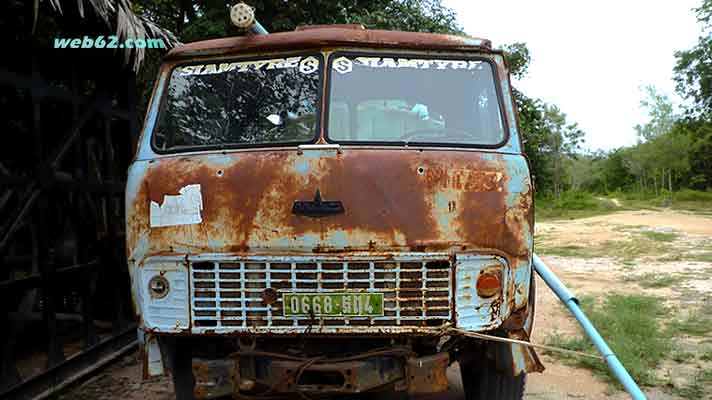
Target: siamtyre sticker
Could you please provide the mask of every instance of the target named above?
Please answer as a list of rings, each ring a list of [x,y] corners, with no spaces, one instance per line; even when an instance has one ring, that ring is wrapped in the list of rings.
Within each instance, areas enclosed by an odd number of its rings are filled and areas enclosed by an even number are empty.
[[[241,72],[265,70],[298,68],[300,73],[309,74],[317,71],[320,64],[319,59],[313,56],[295,57],[225,63],[202,64],[179,67],[178,70],[181,76],[194,75],[203,75],[218,74],[233,71]],[[374,68],[395,68],[430,69],[444,70],[449,69],[464,69],[469,70],[481,68],[483,61],[462,60],[417,59],[409,58],[369,57],[357,57],[352,59],[343,56],[335,59],[332,64],[332,68],[337,72],[343,74],[351,72],[354,64]]]
[[[318,70],[319,66],[319,59],[313,56],[299,57],[280,58],[264,60],[258,60],[238,62],[205,64],[194,65],[179,67],[178,70],[181,76],[194,75],[201,75],[218,74],[233,71],[241,72],[265,70],[298,68],[299,72],[305,74],[309,74]]]
[[[388,68],[435,69],[439,70],[452,69],[456,70],[461,69],[468,70],[481,69],[483,61],[463,60],[449,60],[427,59],[398,58],[376,57],[357,57],[353,59],[342,56],[335,59],[332,63],[332,68],[337,72],[343,74],[351,72],[354,64],[367,67],[376,68]]]

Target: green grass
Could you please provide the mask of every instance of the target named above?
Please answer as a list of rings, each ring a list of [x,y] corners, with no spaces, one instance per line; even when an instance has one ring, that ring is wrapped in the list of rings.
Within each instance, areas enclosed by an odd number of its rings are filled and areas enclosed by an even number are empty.
[[[708,350],[700,356],[700,360],[705,361],[712,361],[712,350]]]
[[[673,193],[671,198],[669,191],[664,191],[656,196],[654,193],[620,192],[612,193],[611,196],[621,199],[623,204],[624,208],[645,209],[653,209],[665,207],[669,207],[673,209],[686,210],[706,214],[712,211],[712,191],[699,191],[688,189],[683,189]]]
[[[705,337],[707,334],[712,333],[712,311],[708,309],[710,307],[702,305],[704,306],[690,314],[687,318],[680,320],[675,320],[670,323],[670,329],[677,334],[683,334],[691,336]]]
[[[657,383],[653,371],[660,361],[667,357],[673,349],[671,332],[662,328],[659,319],[667,314],[658,298],[639,295],[611,295],[600,305],[594,306],[590,300],[583,299],[584,310],[593,324],[607,341],[609,345],[637,382],[646,385],[653,385]],[[613,384],[618,385],[616,379],[611,375],[604,361],[551,352],[551,355],[590,369]],[[581,333],[575,337],[567,338],[556,335],[551,336],[548,344],[574,350],[595,353],[594,347]]]
[[[616,210],[616,206],[609,200],[601,200],[586,192],[570,191],[562,193],[559,198],[551,197],[538,197],[536,200],[536,206],[535,210],[537,220],[576,219],[611,213]]]
[[[704,388],[696,377],[691,383],[682,387],[674,387],[671,392],[676,395],[685,399],[694,400],[698,400],[703,398],[702,396],[706,393]]]
[[[673,286],[681,281],[681,277],[670,275],[662,275],[654,273],[648,273],[641,276],[637,279],[641,287],[648,288],[660,288]]]
[[[694,377],[690,383],[682,387],[676,387],[672,389],[673,394],[687,399],[694,400],[702,399],[705,394],[708,393],[710,383],[712,383],[712,369],[706,369],[701,371]]]
[[[708,205],[712,206],[712,191],[700,191],[688,189],[683,189],[679,191],[674,193],[673,198],[674,201],[688,202],[692,202],[711,203]]]
[[[712,262],[712,252],[708,253],[706,253],[694,254],[685,256],[685,259],[690,261],[711,262]]]
[[[651,231],[641,231],[640,234],[651,240],[661,242],[670,242],[674,241],[677,237],[677,233],[670,233]]]
[[[669,251],[669,246],[663,242],[659,242],[642,236],[633,236],[631,239],[611,240],[600,243],[596,245],[586,246],[571,245],[563,246],[548,246],[544,243],[535,245],[535,249],[538,254],[553,255],[564,257],[595,258],[604,257],[611,257],[620,259],[624,261],[630,261],[642,256],[654,255],[658,255]]]
[[[536,201],[536,217],[538,221],[583,218],[606,214],[621,210],[656,209],[669,207],[673,209],[686,210],[705,215],[712,215],[712,191],[699,191],[684,189],[673,193],[672,201],[669,192],[664,191],[656,196],[652,193],[622,192],[611,193],[607,197],[597,197],[589,192],[575,191],[563,192],[559,198],[552,196],[537,196]],[[616,206],[611,197],[620,200],[621,206]]]
[[[695,354],[690,352],[682,351],[677,351],[672,354],[672,360],[678,363],[684,363],[688,361],[692,360],[695,358]]]
[[[684,261],[708,262],[712,262],[712,252],[694,253],[693,254],[687,253],[678,253],[673,253],[659,259],[659,261],[663,262]]]

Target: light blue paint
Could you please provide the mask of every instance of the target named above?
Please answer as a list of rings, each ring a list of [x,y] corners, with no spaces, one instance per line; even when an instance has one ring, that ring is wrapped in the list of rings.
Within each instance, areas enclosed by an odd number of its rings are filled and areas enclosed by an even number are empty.
[[[295,167],[295,171],[300,174],[304,175],[308,174],[310,170],[309,163],[307,160],[301,159],[296,163]]]
[[[130,165],[128,172],[125,192],[125,196],[127,211],[133,204],[133,200],[137,197],[140,186],[143,181],[143,177],[146,175],[149,165],[148,161],[136,161]]]
[[[209,248],[219,248],[227,244],[227,241],[224,239],[217,239],[210,237],[212,238],[208,238],[207,243]]]
[[[325,149],[327,150],[321,149],[306,149],[308,150],[303,150],[302,155],[307,159],[318,159],[325,155],[333,155],[337,154],[337,153],[336,149]]]
[[[579,305],[579,301],[538,256],[534,253],[533,258],[533,265],[537,272],[557,296],[569,309],[603,357],[616,378],[624,387],[634,400],[645,400],[646,396],[640,389],[636,383],[583,312]]]
[[[249,31],[254,34],[259,35],[266,35],[270,33],[261,25],[261,23],[255,20],[254,24],[250,27]]]
[[[517,126],[515,107],[511,95],[509,77],[507,76],[499,76],[500,84],[503,94],[504,106],[509,128],[509,139],[506,146],[507,150],[516,153],[521,153],[521,144],[519,140],[519,136]],[[504,67],[505,65],[504,58],[500,55],[495,55],[494,58],[495,63],[500,67]]]
[[[465,37],[463,39],[462,37],[463,42],[468,45],[481,47],[483,44],[483,40]]]
[[[515,206],[518,199],[522,194],[528,192],[530,188],[530,179],[528,166],[524,158],[520,156],[504,156],[505,163],[507,171],[506,172],[508,179],[506,183],[507,187],[507,193],[506,204],[509,209]]]
[[[436,219],[439,226],[443,232],[451,232],[450,226],[451,224],[452,216],[449,212],[449,200],[441,193],[437,193],[434,200],[435,210],[434,214]]]
[[[332,246],[339,248],[344,248],[349,245],[349,241],[344,231],[340,230],[336,231],[330,232],[330,236],[329,241]]]
[[[219,167],[219,166],[228,167],[232,166],[235,162],[234,157],[226,154],[220,153],[214,153],[208,154],[205,158],[206,162],[214,166]]]
[[[159,81],[152,99],[151,105],[141,137],[141,143],[139,143],[137,158],[139,160],[146,160],[154,158],[155,154],[151,148],[150,144],[160,105],[165,85],[167,74],[161,74],[159,77]]]
[[[499,257],[463,254],[456,256],[456,279],[455,300],[457,328],[472,331],[480,331],[493,329],[500,325],[505,317],[509,314],[507,294],[503,289],[498,300],[500,306],[498,314],[492,319],[491,308],[492,298],[488,299],[481,298],[477,293],[476,284],[480,271],[488,267],[497,266],[501,268],[503,280],[501,288],[506,288],[509,283],[509,268],[505,260]]]

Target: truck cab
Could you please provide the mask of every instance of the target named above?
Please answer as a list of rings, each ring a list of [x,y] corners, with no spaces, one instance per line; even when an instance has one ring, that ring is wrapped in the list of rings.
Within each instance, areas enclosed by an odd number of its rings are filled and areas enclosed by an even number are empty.
[[[471,37],[364,29],[361,25],[301,27],[295,31],[193,42],[170,51],[160,69],[134,161],[130,167],[126,193],[127,252],[145,376],[172,374],[177,398],[313,396],[333,395],[398,396],[447,391],[446,367],[458,361],[468,399],[521,398],[526,373],[543,370],[534,350],[510,339],[527,341],[532,330],[534,295],[532,276],[533,186],[522,146],[507,68],[501,51],[491,49],[490,41]]]

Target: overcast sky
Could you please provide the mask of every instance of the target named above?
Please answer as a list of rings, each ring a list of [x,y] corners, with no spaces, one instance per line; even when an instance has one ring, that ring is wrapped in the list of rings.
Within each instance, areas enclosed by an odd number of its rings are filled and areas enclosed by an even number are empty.
[[[514,42],[526,42],[532,57],[527,78],[514,84],[531,97],[536,97],[558,105],[567,115],[569,120],[578,122],[586,133],[586,149],[607,149],[634,144],[636,140],[634,125],[646,120],[638,105],[642,96],[639,86],[652,83],[679,103],[679,98],[675,95],[672,69],[675,64],[674,51],[693,47],[701,31],[691,10],[700,4],[700,0],[538,0],[483,1],[471,0],[443,0],[443,4],[457,11],[459,23],[469,35],[490,39],[495,47]]]

